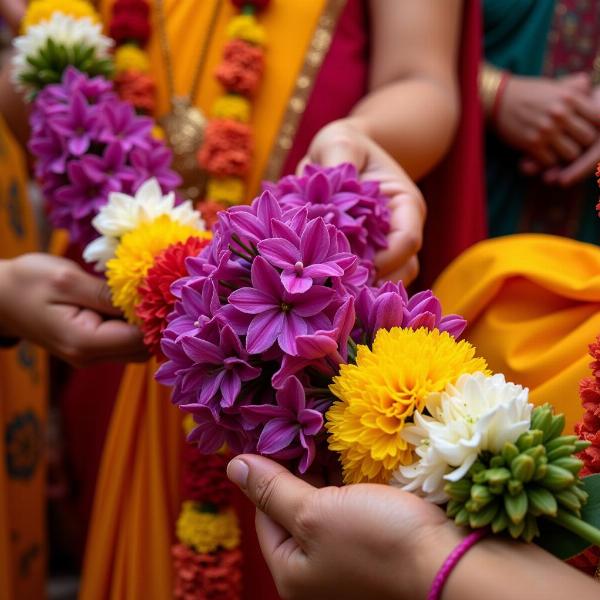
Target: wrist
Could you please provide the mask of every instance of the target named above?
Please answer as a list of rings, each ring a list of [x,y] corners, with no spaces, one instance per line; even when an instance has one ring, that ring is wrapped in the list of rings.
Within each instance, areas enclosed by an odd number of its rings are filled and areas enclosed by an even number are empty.
[[[426,599],[437,574],[450,554],[465,538],[470,532],[458,527],[449,518],[445,523],[425,529],[420,535],[416,536],[417,541],[413,553],[415,562],[409,585],[411,589],[408,597],[421,598]]]

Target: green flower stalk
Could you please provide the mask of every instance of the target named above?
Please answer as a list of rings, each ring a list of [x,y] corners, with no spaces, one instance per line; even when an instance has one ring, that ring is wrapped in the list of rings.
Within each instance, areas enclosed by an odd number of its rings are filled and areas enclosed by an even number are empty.
[[[554,415],[549,404],[533,409],[530,430],[520,435],[515,443],[505,443],[501,453],[482,452],[465,477],[459,481],[446,484],[444,490],[450,499],[446,509],[448,516],[454,519],[457,525],[478,528],[489,526],[493,533],[507,532],[513,538],[530,542],[539,535],[538,518],[548,518],[593,544],[600,545],[600,531],[581,520],[581,509],[589,498],[578,475],[584,463],[574,455],[587,447],[590,443],[579,440],[575,435],[561,435],[565,424],[564,415]]]

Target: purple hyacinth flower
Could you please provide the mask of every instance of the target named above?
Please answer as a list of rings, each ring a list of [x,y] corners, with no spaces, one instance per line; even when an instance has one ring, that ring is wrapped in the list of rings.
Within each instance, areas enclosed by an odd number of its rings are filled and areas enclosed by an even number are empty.
[[[252,287],[247,287],[234,291],[229,297],[229,303],[239,311],[253,316],[247,331],[246,348],[252,354],[260,353],[268,350],[276,341],[285,353],[292,355],[297,354],[296,337],[322,328],[329,321],[322,313],[330,305],[335,293],[333,289],[322,286],[313,286],[304,294],[291,294],[285,289],[277,272],[264,258],[258,256],[253,262],[251,273]]]
[[[52,130],[64,138],[69,152],[76,157],[81,156],[88,151],[92,142],[97,121],[83,94],[76,92],[71,99],[68,112],[65,116],[60,116],[52,119],[49,123]]]
[[[121,144],[126,152],[130,151],[134,148],[141,148],[147,150],[151,149],[151,139],[152,119],[136,115],[132,106],[123,102],[115,102],[106,104],[102,106],[103,124],[98,135],[98,140],[107,144],[117,142]]]
[[[163,192],[166,193],[175,189],[181,184],[181,177],[174,171],[170,168],[172,159],[172,153],[170,149],[156,140],[150,140],[150,150],[135,148],[130,154],[129,158],[135,174],[131,187],[131,193],[135,193],[140,186],[151,177],[156,178]]]
[[[357,261],[356,257],[348,253],[338,253],[336,248],[331,239],[337,233],[327,227],[322,217],[309,222],[299,237],[288,225],[281,223],[277,226],[286,230],[286,237],[277,237],[261,241],[258,245],[259,253],[276,267],[282,269],[281,280],[286,290],[291,293],[304,293],[313,285],[314,280],[323,279],[329,277],[339,277]]]
[[[122,148],[121,144],[113,142],[106,147],[103,156],[87,155],[83,157],[80,164],[86,175],[89,179],[98,185],[102,185],[107,179],[111,179],[115,187],[116,191],[122,191],[124,183],[129,182],[135,177],[134,170],[126,165],[126,155]]]
[[[467,326],[467,322],[464,318],[459,315],[451,314],[446,316],[441,319],[438,325],[438,330],[448,332],[451,336],[457,339],[461,336]]]
[[[200,451],[206,454],[213,454],[219,451],[225,445],[235,454],[249,451],[255,447],[249,433],[244,430],[238,416],[223,414],[217,415],[207,406],[200,404],[186,405],[185,410],[193,415],[197,425],[187,438],[188,442],[196,443]]]
[[[311,408],[307,404],[303,386],[296,377],[290,377],[276,394],[277,406],[269,405],[252,405],[242,407],[241,412],[246,419],[260,423],[266,422],[258,440],[257,449],[259,453],[269,455],[289,456],[299,441],[301,449],[301,457],[299,465],[299,473],[305,473],[314,460],[316,449],[314,437],[322,431],[324,422],[323,415],[318,411]]]
[[[229,408],[233,406],[240,392],[243,383],[257,378],[261,374],[261,369],[251,366],[248,362],[248,355],[244,349],[240,340],[231,328],[226,325],[220,330],[218,343],[213,343],[207,339],[187,336],[182,339],[183,350],[193,363],[193,367],[184,375],[182,383],[182,390],[184,394],[193,389],[197,390],[198,402],[202,404],[211,405],[215,397],[221,394],[220,405],[224,408]]]

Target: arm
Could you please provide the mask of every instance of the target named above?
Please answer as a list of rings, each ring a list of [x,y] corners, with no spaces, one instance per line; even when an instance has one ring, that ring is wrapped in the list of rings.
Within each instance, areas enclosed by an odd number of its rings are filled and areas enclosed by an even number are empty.
[[[413,495],[387,486],[366,484],[318,489],[299,479],[274,462],[258,456],[244,455],[233,460],[228,467],[228,475],[258,507],[256,525],[262,551],[283,599],[318,600],[328,598],[398,600],[417,600],[426,598],[435,575],[451,551],[459,544],[465,533],[448,520],[441,509]],[[596,583],[535,546],[489,538],[478,543],[460,561],[448,580],[443,593],[443,600],[501,600],[526,597],[532,600],[556,600],[597,597],[599,588]]]
[[[96,362],[116,360],[144,360],[146,356],[141,334],[137,327],[128,324],[118,318],[119,313],[112,305],[109,290],[103,280],[88,274],[71,261],[43,254],[26,254],[11,260],[0,260],[0,336],[7,338],[25,338],[44,347],[50,352],[77,366],[85,366]]]
[[[364,133],[379,144],[398,161],[411,177],[416,180],[428,172],[443,157],[451,142],[459,117],[459,100],[456,68],[460,31],[462,2],[458,0],[420,0],[416,3],[412,0],[370,0],[370,13],[372,28],[371,67],[369,93],[354,109],[350,121]]]

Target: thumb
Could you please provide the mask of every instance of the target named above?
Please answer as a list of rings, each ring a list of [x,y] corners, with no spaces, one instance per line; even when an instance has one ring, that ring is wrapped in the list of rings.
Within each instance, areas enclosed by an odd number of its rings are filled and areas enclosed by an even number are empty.
[[[592,86],[591,78],[587,73],[583,72],[578,72],[565,76],[560,80],[570,86],[581,91],[586,92],[590,91]]]
[[[110,289],[104,280],[96,276],[90,275],[80,268],[68,269],[68,276],[62,281],[57,291],[58,294],[54,301],[74,305],[91,309],[105,315],[118,316],[122,314],[120,310],[113,305]]]
[[[241,488],[246,495],[256,506],[259,510],[273,519],[293,535],[297,528],[296,519],[301,507],[311,493],[315,491],[314,487],[293,475],[286,469],[274,461],[256,455],[241,455],[230,462],[227,468],[227,474],[230,480]]]

